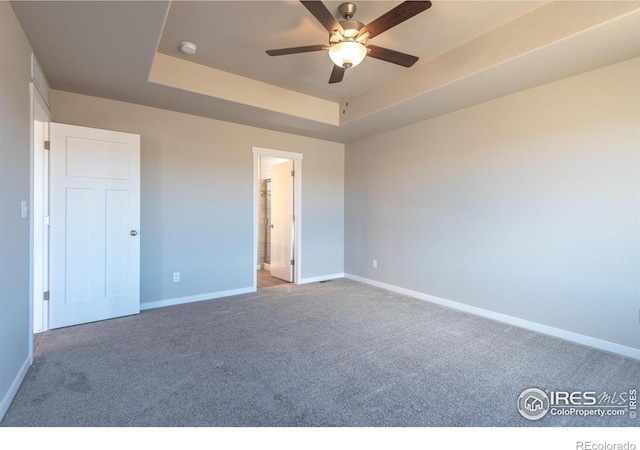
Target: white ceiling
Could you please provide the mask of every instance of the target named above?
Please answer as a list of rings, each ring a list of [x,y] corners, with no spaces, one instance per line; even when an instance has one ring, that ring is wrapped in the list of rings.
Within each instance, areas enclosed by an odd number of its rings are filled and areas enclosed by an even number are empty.
[[[640,55],[640,2],[618,1],[435,1],[430,9],[372,39],[370,43],[421,57],[417,64],[409,69],[369,58],[348,73],[349,105],[345,113],[341,113],[345,83],[327,84],[332,65],[325,51],[273,57],[264,54],[267,49],[327,43],[328,34],[299,1],[177,1],[45,2],[19,1],[11,3],[53,88],[153,106],[292,133],[343,142],[408,124],[527,88]],[[359,1],[355,18],[366,24],[401,2]],[[190,57],[177,51],[180,42],[186,40],[198,44],[198,53]],[[325,2],[329,10],[336,15],[340,2]]]

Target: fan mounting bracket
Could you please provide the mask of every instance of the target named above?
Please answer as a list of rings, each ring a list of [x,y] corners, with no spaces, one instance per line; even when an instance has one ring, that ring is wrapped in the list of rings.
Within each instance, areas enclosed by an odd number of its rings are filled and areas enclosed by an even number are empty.
[[[350,20],[354,15],[356,11],[356,5],[353,3],[349,2],[345,2],[340,5],[338,9],[339,14],[346,20]]]

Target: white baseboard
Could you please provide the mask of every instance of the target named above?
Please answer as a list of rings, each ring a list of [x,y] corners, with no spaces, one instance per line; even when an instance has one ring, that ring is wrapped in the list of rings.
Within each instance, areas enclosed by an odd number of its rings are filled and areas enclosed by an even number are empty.
[[[376,281],[350,274],[344,274],[345,278],[349,279],[422,300],[448,307],[530,330],[601,350],[640,360],[640,349],[634,348],[561,329],[495,312],[411,290]]]
[[[263,265],[263,269],[270,272],[271,270],[271,265],[268,263],[264,263]]]
[[[176,305],[194,302],[210,300],[238,295],[255,292],[254,287],[243,288],[216,292],[184,297],[162,300],[151,302],[145,302],[140,304],[140,311],[163,307]]]
[[[344,278],[346,274],[342,273],[338,273],[338,274],[327,275],[314,277],[304,278],[300,279],[297,284],[306,284],[324,281],[340,278]]]
[[[8,391],[0,403],[0,421],[3,419],[17,393],[18,390],[23,381],[32,362],[32,356],[28,355],[26,359],[15,378]]]

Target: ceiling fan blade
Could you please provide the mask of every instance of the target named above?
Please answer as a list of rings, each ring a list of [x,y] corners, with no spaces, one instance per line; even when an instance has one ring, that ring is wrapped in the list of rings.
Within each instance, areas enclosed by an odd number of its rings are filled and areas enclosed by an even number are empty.
[[[370,39],[409,19],[414,16],[430,8],[432,4],[431,1],[405,1],[368,24],[361,29],[358,36],[362,35],[368,31],[370,33],[368,37]]]
[[[368,50],[367,56],[385,61],[406,67],[410,67],[418,61],[418,57],[399,52],[385,48],[372,45],[367,46]]]
[[[338,66],[334,64],[329,81],[330,84],[337,83],[341,82],[345,73],[346,69]]]
[[[276,56],[292,54],[310,52],[330,49],[329,45],[320,44],[318,45],[302,46],[300,47],[286,48],[270,50],[267,50],[266,53],[271,56]]]
[[[342,34],[344,33],[344,29],[321,1],[301,1],[301,2],[311,13],[327,30],[331,34],[338,32]]]

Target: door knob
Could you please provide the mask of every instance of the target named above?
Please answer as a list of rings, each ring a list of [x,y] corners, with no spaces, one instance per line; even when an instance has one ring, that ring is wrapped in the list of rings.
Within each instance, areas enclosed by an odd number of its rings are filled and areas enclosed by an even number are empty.
[[[131,230],[130,233],[131,236],[136,236],[138,234],[137,230]]]

